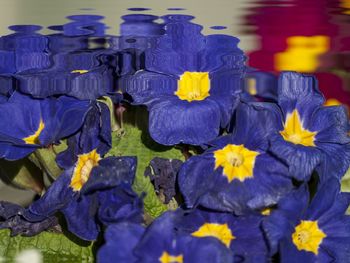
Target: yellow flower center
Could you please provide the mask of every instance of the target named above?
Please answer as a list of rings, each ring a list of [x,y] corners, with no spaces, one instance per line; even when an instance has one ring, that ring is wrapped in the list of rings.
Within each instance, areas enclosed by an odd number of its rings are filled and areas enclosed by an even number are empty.
[[[210,88],[210,81],[208,72],[191,72],[185,71],[180,77],[178,81],[178,89],[174,94],[178,96],[179,99],[183,100],[187,100],[189,102],[196,101],[200,101],[210,96],[209,92]]]
[[[75,73],[84,74],[89,72],[89,70],[85,70],[81,69],[80,70],[78,69],[76,70],[72,70],[71,73]]]
[[[78,155],[78,160],[76,163],[70,185],[73,189],[73,191],[80,191],[83,186],[88,180],[90,176],[91,171],[94,167],[98,165],[99,160],[101,159],[100,155],[96,152],[96,149],[86,154]]]
[[[40,144],[39,137],[41,133],[45,126],[45,125],[41,118],[40,121],[39,126],[35,133],[27,137],[23,138],[23,141],[27,144]]]
[[[319,247],[326,235],[318,226],[318,222],[316,221],[307,221],[301,220],[301,223],[297,226],[295,227],[295,231],[292,235],[292,240],[298,250],[303,250],[311,252],[317,255]]]
[[[175,256],[171,255],[164,251],[159,259],[160,262],[163,263],[183,263],[183,256],[182,254]]]
[[[228,162],[233,166],[238,167],[242,165],[244,161],[244,157],[241,153],[233,152],[228,152],[226,156],[227,160],[227,162]]]
[[[253,177],[253,171],[256,157],[260,154],[258,153],[260,152],[252,151],[244,147],[244,145],[239,145],[229,144],[221,149],[214,152],[215,164],[215,170],[219,167],[223,167],[223,175],[227,177],[229,183],[230,182],[235,179],[239,179],[242,183],[247,178]]]
[[[265,216],[269,216],[271,214],[272,210],[272,208],[268,207],[266,208],[265,208],[261,210],[261,214]]]
[[[208,236],[214,237],[221,241],[223,243],[228,247],[229,247],[232,240],[236,238],[233,236],[231,231],[227,224],[208,223],[204,223],[198,230],[192,233],[192,236],[199,237],[210,237]]]
[[[252,78],[248,78],[247,81],[247,86],[246,90],[249,94],[253,96],[257,95],[257,91],[256,86],[257,86],[256,81],[256,79]]]
[[[279,132],[285,140],[294,144],[298,144],[306,146],[315,146],[314,142],[317,132],[312,132],[306,129],[304,129],[301,121],[300,118],[298,111],[295,109],[292,113],[287,115],[286,121],[284,126],[284,130]]]

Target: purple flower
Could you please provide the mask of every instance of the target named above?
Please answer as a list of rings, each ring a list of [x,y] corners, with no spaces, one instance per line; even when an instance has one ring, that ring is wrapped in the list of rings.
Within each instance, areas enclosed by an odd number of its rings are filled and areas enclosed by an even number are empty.
[[[219,213],[196,209],[192,211],[178,211],[177,214],[180,219],[176,221],[176,228],[179,232],[189,234],[197,238],[212,237],[222,242],[226,246],[232,250],[235,256],[235,262],[267,262],[268,258],[268,250],[267,245],[264,239],[263,233],[260,227],[263,216],[252,214],[238,217],[230,213]]]
[[[157,44],[145,51],[145,70],[138,71],[133,75],[126,76],[121,79],[120,84],[124,91],[132,96],[132,102],[137,105],[147,105],[149,112],[149,131],[152,138],[159,143],[166,145],[172,145],[182,143],[197,145],[208,142],[218,136],[221,128],[225,128],[228,124],[238,100],[238,95],[241,91],[240,83],[244,67],[244,56],[241,50],[237,47],[238,39],[222,35],[202,36],[200,26],[189,22],[192,17],[177,15],[165,17],[166,23],[165,34],[157,39]]]
[[[73,134],[82,126],[85,115],[90,106],[90,101],[80,101],[73,98],[63,96],[58,98],[50,98],[42,100],[32,98],[15,92],[7,102],[0,104],[0,117],[3,125],[0,126],[0,158],[4,158],[8,160],[18,160],[30,154],[40,147],[45,147]]]
[[[263,226],[273,254],[278,251],[282,262],[346,262],[348,259],[348,252],[350,248],[350,217],[344,214],[350,203],[350,197],[348,193],[340,193],[339,181],[333,178],[323,183],[311,202],[309,202],[309,193],[305,184],[281,200],[277,207],[277,210],[273,211],[270,216],[265,219]]]
[[[167,263],[172,262],[176,263],[197,262],[209,263],[233,262],[233,254],[229,249],[218,240],[211,238],[197,238],[187,234],[179,233],[174,229],[176,222],[176,214],[169,212],[164,214],[152,223],[147,229],[135,224],[125,223],[109,226],[105,235],[106,241],[106,245],[102,246],[98,253],[97,259],[101,262],[140,262],[151,263],[156,262]]]
[[[268,152],[268,137],[275,128],[275,116],[258,103],[247,104],[243,103],[236,110],[236,125],[233,134],[222,137],[210,143],[211,147],[202,154],[189,158],[183,165],[179,174],[179,187],[184,197],[186,206],[192,208],[199,205],[211,209],[239,214],[245,213],[252,209],[259,209],[276,204],[280,198],[293,188],[291,180],[288,176],[288,171],[286,166]]]
[[[327,107],[323,106],[324,99],[317,87],[317,82],[314,77],[291,72],[285,72],[280,75],[278,94],[278,104],[279,108],[273,107],[269,107],[280,116],[276,123],[278,126],[277,130],[271,135],[270,140],[271,145],[270,149],[275,155],[286,163],[289,167],[290,174],[298,180],[304,180],[309,178],[315,167],[321,176],[321,180],[326,180],[327,174],[336,171],[338,177],[343,176],[350,163],[350,138],[347,134],[348,128],[348,117],[344,106],[337,106]]]
[[[59,176],[57,180],[53,183],[43,197],[33,203],[29,208],[30,213],[40,216],[44,216],[49,217],[58,212],[62,212],[66,219],[69,231],[81,238],[87,240],[95,240],[101,228],[101,223],[104,225],[126,221],[138,223],[142,222],[142,202],[134,192],[131,187],[135,175],[136,163],[136,159],[132,157],[109,157],[102,160],[95,150],[86,154],[80,155],[74,167],[72,167]]]

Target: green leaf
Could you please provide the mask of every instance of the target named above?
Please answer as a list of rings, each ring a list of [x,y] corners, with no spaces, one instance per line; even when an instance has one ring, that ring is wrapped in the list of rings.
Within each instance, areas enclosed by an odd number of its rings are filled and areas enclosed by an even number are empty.
[[[162,203],[157,196],[149,177],[144,177],[144,172],[149,163],[153,158],[158,157],[170,159],[178,159],[183,160],[184,158],[180,151],[172,147],[164,146],[157,143],[150,137],[148,133],[144,132],[138,128],[132,126],[128,124],[125,124],[122,130],[112,133],[113,146],[109,154],[117,156],[137,156],[137,163],[138,161],[136,177],[134,181],[133,188],[138,194],[146,193],[144,200],[145,211],[153,217],[157,217],[167,210],[167,206]]]
[[[14,161],[8,161],[0,158],[0,176],[1,180],[8,184],[10,184],[23,189],[29,189],[39,194],[41,194],[44,188],[44,185],[42,173],[28,158],[25,158],[20,160]]]
[[[120,125],[117,119],[115,112],[115,106],[112,100],[109,96],[103,96],[102,98],[98,99],[98,101],[103,103],[106,104],[109,109],[110,113],[111,129],[112,131],[116,131],[116,130],[120,129]]]
[[[34,249],[40,252],[43,258],[43,262],[48,262],[52,263],[59,262],[94,262],[94,259],[92,247],[92,243],[88,242],[84,243],[85,246],[77,244],[62,234],[49,232],[44,232],[34,237],[21,237],[23,236],[10,237],[10,230],[0,230],[0,260],[7,262],[14,262],[15,257],[22,252],[29,249]]]
[[[350,192],[350,168],[349,168],[343,177],[341,181],[341,191],[346,192]]]
[[[56,155],[55,150],[52,146],[52,148],[38,148],[29,158],[32,158],[32,161],[35,162],[34,160],[36,160],[37,165],[39,165],[41,169],[47,173],[51,178],[56,179],[62,172],[62,171],[56,162]]]
[[[341,191],[344,192],[350,192],[350,168],[349,168],[343,177],[341,181]],[[346,212],[347,215],[350,215],[350,207],[349,207]]]

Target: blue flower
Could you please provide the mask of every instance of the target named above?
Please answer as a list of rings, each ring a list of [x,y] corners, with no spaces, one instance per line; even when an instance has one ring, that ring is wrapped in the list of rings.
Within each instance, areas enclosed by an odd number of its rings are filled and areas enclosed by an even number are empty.
[[[279,251],[281,262],[347,262],[350,248],[350,217],[344,214],[350,203],[350,197],[349,193],[341,193],[340,188],[339,181],[334,178],[324,182],[309,205],[309,193],[305,184],[304,185],[281,200],[277,207],[278,209],[272,212],[270,216],[265,219],[263,226],[273,254]]]
[[[109,157],[102,160],[95,150],[86,154],[80,155],[75,166],[67,170],[62,174],[58,178],[50,187],[43,197],[32,204],[28,209],[32,214],[49,217],[53,215],[57,212],[62,212],[66,219],[69,231],[81,238],[87,240],[92,240],[96,239],[101,227],[100,222],[104,225],[126,221],[138,223],[142,222],[142,202],[133,191],[131,187],[135,174],[136,164],[136,159],[132,157]]]
[[[44,147],[57,142],[61,139],[71,135],[77,131],[83,123],[86,113],[90,106],[89,101],[81,101],[64,96],[59,98],[50,98],[43,100],[33,99],[15,92],[7,102],[0,104],[0,118],[4,124],[0,126],[0,158],[4,158],[8,160],[15,160],[20,159],[31,153],[40,147]]]
[[[192,208],[198,205],[219,211],[233,212],[237,214],[245,213],[252,209],[259,209],[276,204],[280,198],[291,190],[293,186],[289,177],[287,167],[268,152],[268,137],[275,128],[275,121],[276,117],[258,103],[247,104],[243,103],[236,110],[236,125],[233,134],[222,137],[210,143],[213,146],[200,155],[191,157],[183,165],[179,174],[179,187],[184,197],[186,206]]]
[[[104,156],[108,152],[111,147],[112,142],[111,133],[111,127],[110,112],[107,106],[103,103],[99,102],[94,102],[91,106],[85,117],[84,122],[82,126],[77,133],[67,139],[68,149],[58,154],[56,160],[59,166],[65,169],[68,169],[75,164],[78,159],[78,155],[89,153],[95,149],[100,156]]]
[[[108,228],[105,235],[106,241],[106,245],[102,247],[98,253],[98,260],[101,262],[137,262],[152,263],[156,262],[167,263],[184,263],[188,262],[219,263],[223,262],[228,263],[233,262],[233,254],[226,246],[219,241],[213,238],[197,238],[187,234],[179,233],[174,229],[176,222],[176,215],[169,211],[157,219],[145,230],[139,225],[123,223],[125,224],[112,225]]]
[[[324,99],[317,87],[317,83],[314,77],[291,72],[285,72],[280,75],[278,94],[278,104],[280,108],[280,121],[277,122],[279,126],[277,130],[270,138],[271,146],[270,150],[279,158],[288,164],[290,173],[294,177],[299,180],[303,180],[308,179],[314,169],[318,167],[320,172],[325,171],[329,173],[337,169],[338,177],[343,176],[350,163],[350,138],[347,134],[348,128],[348,117],[345,108],[341,106],[337,106],[327,107],[323,106]],[[320,180],[325,180],[322,176]]]
[[[132,263],[137,262],[137,258],[134,254],[133,251],[139,242],[145,230],[143,226],[127,222],[123,222],[118,224],[113,224],[108,227],[104,235],[106,243],[98,250],[97,257],[97,261],[100,262],[110,263],[115,262],[127,262]]]
[[[268,251],[261,227],[262,216],[253,214],[237,217],[230,213],[221,213],[211,212],[197,209],[189,212],[179,210],[177,213],[180,219],[176,221],[177,225],[175,226],[178,231],[182,233],[186,233],[198,238],[208,237],[212,237],[217,239],[232,250],[235,256],[235,262],[267,262]]]
[[[228,124],[238,100],[238,95],[241,91],[240,83],[244,67],[244,56],[241,50],[237,48],[238,38],[220,35],[204,36],[200,33],[201,26],[188,22],[192,17],[174,15],[166,17],[166,34],[157,39],[157,45],[145,50],[145,70],[141,70],[132,75],[121,78],[120,85],[125,92],[131,95],[133,103],[137,105],[147,105],[149,112],[149,131],[152,138],[159,143],[166,145],[172,145],[182,143],[197,145],[207,142],[217,137],[221,128],[225,128]]]

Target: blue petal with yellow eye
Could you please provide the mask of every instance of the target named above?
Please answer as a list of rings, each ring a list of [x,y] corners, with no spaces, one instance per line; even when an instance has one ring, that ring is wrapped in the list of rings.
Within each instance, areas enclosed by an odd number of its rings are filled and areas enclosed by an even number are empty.
[[[34,99],[16,92],[10,98],[6,103],[0,104],[0,117],[5,125],[1,125],[0,130],[0,158],[4,158],[10,160],[15,160],[20,159],[31,153],[37,148],[47,146],[60,140],[76,132],[82,125],[86,113],[90,106],[90,101],[80,101],[69,97],[51,98],[43,100]]]
[[[108,152],[111,147],[112,140],[111,135],[111,129],[110,112],[108,108],[104,103],[98,102],[94,102],[91,106],[85,117],[84,122],[80,130],[76,134],[72,136],[67,139],[68,149],[58,154],[56,160],[60,167],[67,169],[73,165],[78,160],[78,155],[90,152],[96,148],[98,155],[104,156]]]
[[[305,262],[346,262],[348,258],[347,254],[350,248],[350,216],[344,214],[350,203],[350,197],[348,193],[341,193],[339,181],[333,177],[322,184],[319,190],[309,205],[309,194],[306,185],[302,185],[299,189],[286,196],[278,205],[271,215],[264,220],[263,227],[271,247],[271,254],[279,251],[282,262],[293,262],[294,258]],[[298,230],[302,224],[306,225],[311,223],[318,227],[308,228],[304,228],[302,231]]]
[[[160,262],[164,263],[171,262],[178,262],[176,263],[189,262],[219,263],[223,262],[228,263],[233,262],[233,253],[218,240],[211,238],[196,238],[186,233],[180,233],[175,229],[177,218],[176,214],[172,212],[167,212],[157,219],[146,229],[138,225],[127,223],[121,223],[116,225],[112,225],[108,228],[105,236],[106,240],[106,244],[102,247],[98,253],[98,260],[105,262],[134,262],[143,262],[147,263]]]
[[[232,250],[235,256],[235,261],[252,262],[268,262],[268,249],[261,227],[262,216],[253,214],[237,217],[230,213],[219,213],[196,209],[191,211],[185,211],[179,210],[177,213],[180,219],[176,221],[176,228],[179,232],[189,234],[198,238],[208,237],[212,237],[220,241]]]
[[[121,86],[126,87],[126,92],[132,96],[134,104],[143,104],[147,105],[150,112],[149,127],[152,138],[163,144],[170,145],[180,143],[199,144],[204,143],[215,138],[218,134],[221,127],[226,127],[236,106],[240,90],[239,85],[240,78],[238,73],[230,71],[210,73],[210,95],[204,99],[189,101],[181,99],[175,94],[177,90],[179,76],[171,76],[152,72],[140,71],[134,75],[123,78]]]
[[[327,173],[333,173],[331,169],[336,169],[338,173],[337,177],[341,177],[347,169],[350,163],[350,154],[349,149],[350,139],[347,135],[348,125],[348,117],[345,109],[341,106],[326,107],[322,105],[324,101],[323,97],[319,91],[317,86],[317,82],[314,77],[291,72],[285,72],[281,74],[279,81],[278,104],[281,109],[281,117],[283,124],[270,138],[271,146],[270,150],[279,158],[288,164],[290,173],[294,177],[299,180],[303,180],[308,179],[315,168],[317,168],[321,175]],[[325,176],[321,176],[321,180],[326,180]],[[341,156],[346,157],[340,159]]]
[[[138,72],[136,75],[125,78],[123,83],[127,86],[127,91],[133,98],[135,104],[146,104],[150,113],[149,120],[149,128],[152,138],[161,144],[170,145],[181,143],[185,143],[199,145],[215,138],[219,133],[220,128],[227,126],[237,102],[239,90],[238,86],[239,78],[230,72],[218,73],[214,73],[210,75],[211,81],[210,96],[202,100],[189,102],[178,98],[175,94],[177,86],[177,77],[145,72]],[[230,86],[237,87],[236,91],[230,91]]]
[[[184,262],[233,262],[233,253],[224,245],[218,240],[211,238],[203,238],[199,239],[191,236],[191,235],[175,231],[175,227],[178,220],[175,213],[170,212],[163,214],[163,215],[152,223],[145,232],[136,248],[135,247],[134,254],[143,262],[154,262],[158,260],[161,262],[168,262],[160,259],[170,257],[180,260],[181,257]]]
[[[201,34],[201,26],[189,22],[193,17],[178,15],[165,16],[167,26],[165,34],[157,39],[156,45],[149,48],[145,51],[145,70],[139,71],[134,74],[121,78],[120,85],[125,92],[131,95],[133,103],[137,105],[146,105],[150,113],[149,120],[149,129],[151,137],[156,141],[165,145],[172,145],[182,143],[199,145],[214,139],[219,133],[220,129],[227,127],[238,101],[238,96],[241,91],[241,80],[244,69],[244,62],[245,58],[241,50],[237,47],[238,39],[231,37],[216,35],[206,37]]]
[[[308,75],[304,75],[299,73],[293,72],[282,72],[279,78],[278,83],[278,103],[282,109],[284,114],[290,113],[295,109],[297,109],[302,119],[305,116],[310,116],[314,110],[323,105],[324,101],[325,101],[323,96],[319,90],[317,86],[317,80],[314,76]]]
[[[65,217],[67,222],[68,230],[84,240],[92,240],[96,239],[102,225],[107,225],[126,221],[138,223],[142,222],[142,202],[139,198],[133,191],[131,187],[135,174],[136,166],[136,159],[133,157],[109,157],[99,161],[98,165],[93,167],[86,182],[82,184],[81,190],[77,191],[72,187],[72,176],[74,172],[74,167],[67,170],[62,174],[58,178],[50,187],[43,197],[36,201],[29,207],[29,211],[35,215],[48,217],[53,215],[58,212],[62,212]]]
[[[280,198],[290,191],[293,187],[289,177],[287,167],[267,151],[267,142],[270,131],[276,125],[274,115],[270,112],[256,104],[246,104],[242,103],[237,109],[236,122],[236,128],[232,135],[222,137],[210,143],[213,146],[201,155],[191,157],[182,167],[179,174],[179,187],[184,197],[186,206],[192,208],[199,205],[211,209],[239,214],[245,213],[252,209],[259,209],[276,204]],[[221,160],[216,157],[219,152],[226,153],[219,158],[225,158]],[[218,161],[224,161],[224,165],[217,165]],[[239,149],[245,149],[240,153]]]

